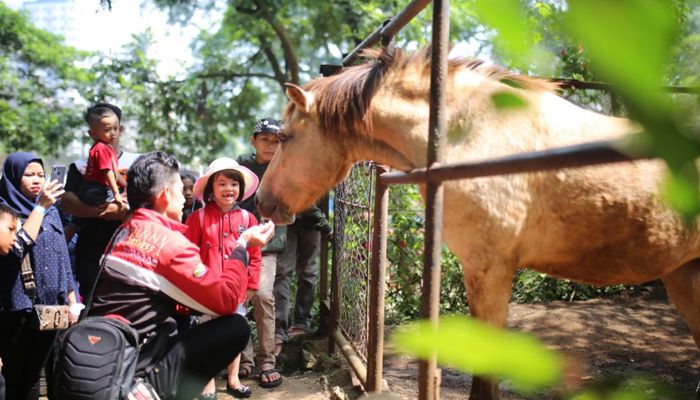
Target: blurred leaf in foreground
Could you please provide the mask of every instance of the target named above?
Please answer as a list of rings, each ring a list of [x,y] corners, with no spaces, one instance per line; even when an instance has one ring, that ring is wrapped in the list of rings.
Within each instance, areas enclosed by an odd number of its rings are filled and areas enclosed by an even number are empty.
[[[435,331],[429,322],[423,321],[410,325],[393,337],[394,343],[399,350],[423,359],[429,358],[432,354],[436,354],[439,363],[451,366],[469,373],[509,379],[520,390],[528,391],[551,386],[560,381],[562,375],[563,361],[557,353],[544,347],[537,339],[529,335],[495,328],[476,320],[464,317],[446,317],[440,319],[438,327]]]

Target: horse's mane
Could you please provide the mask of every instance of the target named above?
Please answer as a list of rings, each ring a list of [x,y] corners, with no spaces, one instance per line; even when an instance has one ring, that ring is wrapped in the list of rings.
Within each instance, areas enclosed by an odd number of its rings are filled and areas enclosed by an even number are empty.
[[[362,64],[345,68],[339,73],[333,76],[315,79],[305,85],[304,89],[312,92],[315,96],[313,111],[316,115],[322,131],[343,136],[350,134],[369,134],[372,130],[372,121],[368,118],[372,99],[388,76],[397,77],[415,71],[418,84],[409,90],[410,95],[428,93],[429,79],[422,79],[429,77],[431,61],[431,47],[427,46],[420,50],[412,53],[405,53],[400,49],[390,46],[379,50],[365,50],[361,55],[369,60]],[[481,60],[465,57],[448,59],[448,72],[463,68],[473,70],[487,77],[501,82],[510,86],[526,90],[535,90],[552,91],[557,88],[556,84],[540,79],[528,77],[512,73],[499,66],[492,65],[486,66]],[[285,113],[288,118],[294,106],[291,102]]]

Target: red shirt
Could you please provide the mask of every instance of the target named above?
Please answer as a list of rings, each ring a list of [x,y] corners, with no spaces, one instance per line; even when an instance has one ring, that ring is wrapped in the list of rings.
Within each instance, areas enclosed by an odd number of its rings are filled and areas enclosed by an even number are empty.
[[[192,213],[186,222],[187,228],[185,235],[191,242],[199,246],[201,257],[205,265],[211,268],[222,268],[231,253],[232,249],[236,247],[236,241],[241,233],[251,226],[257,225],[257,220],[252,213],[248,213],[248,221],[247,226],[242,216],[243,210],[236,206],[228,212],[222,212],[215,203],[211,202]],[[249,261],[249,267],[247,271],[247,289],[257,290],[261,265],[261,248],[257,246],[248,247]],[[203,211],[204,215],[203,221],[200,215]]]
[[[89,155],[84,179],[97,182],[105,186],[109,187],[109,183],[104,172],[106,170],[112,170],[116,177],[118,173],[118,160],[116,152],[112,147],[101,142],[97,142],[89,149]]]

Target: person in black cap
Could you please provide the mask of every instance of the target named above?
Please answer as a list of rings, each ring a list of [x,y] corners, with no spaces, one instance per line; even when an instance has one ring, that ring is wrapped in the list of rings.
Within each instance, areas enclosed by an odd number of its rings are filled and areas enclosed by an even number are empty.
[[[264,388],[276,387],[282,383],[282,375],[276,370],[275,331],[275,298],[273,292],[273,288],[276,272],[277,254],[283,251],[286,246],[286,227],[280,226],[275,228],[275,235],[267,245],[262,250],[262,258],[259,285],[251,300],[254,308],[254,313],[258,335],[259,347],[254,361],[252,341],[242,353],[239,375],[241,379],[251,375],[254,365],[258,365],[260,372],[260,386]],[[243,155],[238,158],[238,163],[251,169],[261,180],[279,145],[280,122],[271,118],[265,118],[257,122],[253,130],[250,140],[255,149],[254,153]],[[251,212],[260,220],[260,216],[254,202],[253,196],[240,204],[242,207]]]

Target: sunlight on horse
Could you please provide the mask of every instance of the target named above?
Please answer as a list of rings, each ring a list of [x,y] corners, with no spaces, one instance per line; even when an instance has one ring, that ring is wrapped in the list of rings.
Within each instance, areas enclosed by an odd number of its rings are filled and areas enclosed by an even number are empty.
[[[686,229],[678,216],[668,209],[658,196],[658,186],[665,169],[660,161],[643,161],[631,163],[445,182],[443,239],[461,261],[472,315],[500,327],[504,325],[515,270],[526,266],[553,276],[599,285],[636,284],[660,278],[693,333],[695,341],[700,344],[700,275],[698,231]],[[277,223],[285,223],[346,177],[348,171],[356,161],[373,160],[404,171],[426,166],[429,106],[430,54],[428,48],[409,56],[396,49],[368,53],[373,60],[347,69],[335,76],[315,79],[302,87],[287,85],[289,100],[281,146],[269,166],[258,191],[259,211]],[[605,116],[580,108],[555,94],[556,87],[548,82],[518,76],[467,58],[450,60],[447,103],[448,126],[445,162],[472,161],[510,154],[614,138],[641,130],[628,120]],[[526,101],[526,107],[503,110],[494,105],[493,94],[512,93]],[[495,382],[475,378],[471,397],[498,398]]]

